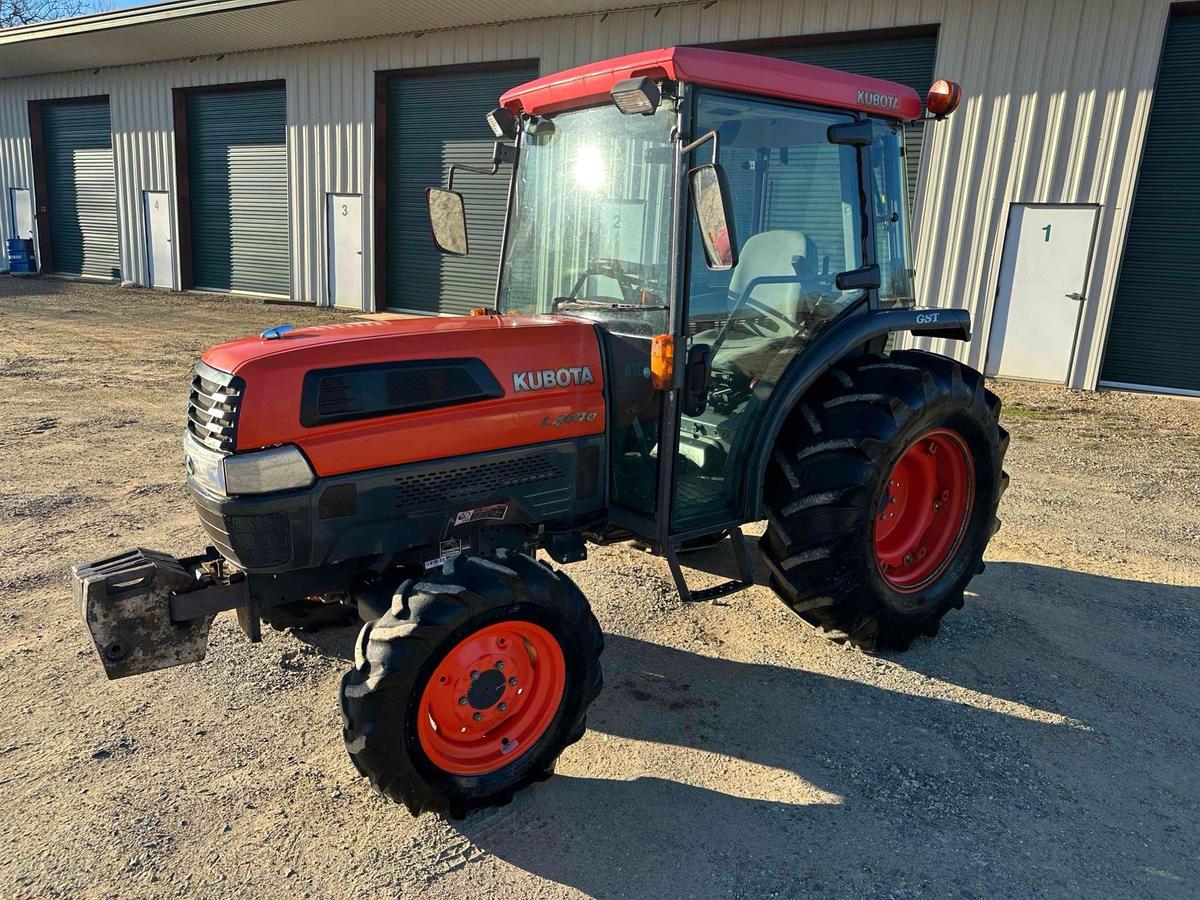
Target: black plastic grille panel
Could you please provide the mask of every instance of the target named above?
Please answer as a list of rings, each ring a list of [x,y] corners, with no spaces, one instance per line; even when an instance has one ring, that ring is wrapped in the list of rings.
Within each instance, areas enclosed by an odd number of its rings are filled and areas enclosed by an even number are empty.
[[[563,478],[562,470],[542,454],[523,457],[398,477],[396,481],[397,506],[403,509],[419,508],[480,498],[514,487]]]
[[[228,529],[230,545],[237,560],[245,567],[266,567],[283,565],[291,559],[291,538],[288,517],[283,512],[258,515],[225,517],[225,523]]]

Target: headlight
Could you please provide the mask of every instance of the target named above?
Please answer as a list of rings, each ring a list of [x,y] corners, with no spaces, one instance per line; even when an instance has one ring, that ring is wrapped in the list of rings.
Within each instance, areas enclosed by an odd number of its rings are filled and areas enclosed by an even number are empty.
[[[223,457],[222,461],[224,488],[229,495],[260,494],[306,487],[314,482],[314,474],[307,461],[299,449],[294,446],[284,446],[266,450]]]

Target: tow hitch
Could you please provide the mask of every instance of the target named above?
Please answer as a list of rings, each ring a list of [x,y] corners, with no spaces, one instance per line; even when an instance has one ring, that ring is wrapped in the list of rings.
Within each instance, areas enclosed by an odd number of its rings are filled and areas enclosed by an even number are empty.
[[[226,564],[215,548],[210,547],[200,555],[179,559],[164,553],[138,548],[118,555],[72,568],[73,591],[109,679],[121,678],[202,660],[205,656],[211,622],[218,612],[236,608],[241,624],[253,641],[259,638],[259,623],[243,572],[227,572]]]

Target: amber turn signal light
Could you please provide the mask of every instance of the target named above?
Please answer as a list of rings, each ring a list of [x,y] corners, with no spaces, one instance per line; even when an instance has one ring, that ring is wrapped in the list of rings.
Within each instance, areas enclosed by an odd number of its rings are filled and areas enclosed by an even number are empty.
[[[931,86],[926,98],[926,106],[929,112],[939,119],[946,117],[957,108],[961,100],[961,86],[955,82],[944,80],[938,80]]]
[[[470,316],[474,317],[481,316],[485,316],[489,314],[490,310],[486,308],[482,307],[475,307],[470,310]]]
[[[659,334],[652,339],[650,359],[651,385],[654,390],[669,390],[673,386],[675,346],[673,336],[666,334]]]

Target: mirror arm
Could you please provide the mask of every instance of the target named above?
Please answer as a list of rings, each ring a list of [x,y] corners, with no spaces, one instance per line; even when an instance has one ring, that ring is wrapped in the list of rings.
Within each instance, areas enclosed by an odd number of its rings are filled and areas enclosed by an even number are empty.
[[[447,183],[447,190],[453,190],[454,177],[457,169],[473,174],[485,176],[493,176],[497,174],[501,165],[505,163],[514,163],[517,158],[517,149],[515,145],[511,145],[500,142],[495,142],[492,163],[489,169],[462,164],[454,164],[450,166]]]
[[[703,135],[680,149],[680,154],[684,156],[706,143],[712,141],[712,164],[719,164],[719,137],[716,130],[712,130]]]
[[[490,169],[485,169],[478,167],[461,164],[453,164],[450,166],[447,184],[447,190],[453,190],[454,177],[457,170],[461,170],[473,174],[487,176],[494,176],[499,170],[499,163],[493,163]]]

